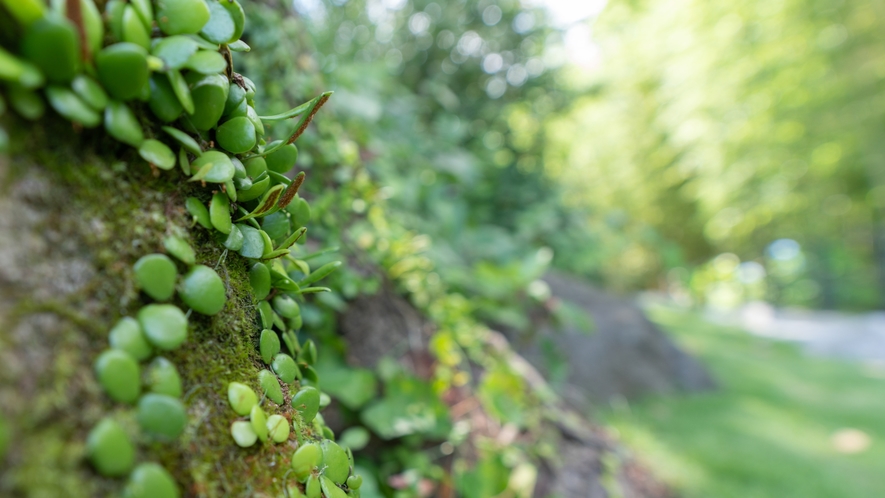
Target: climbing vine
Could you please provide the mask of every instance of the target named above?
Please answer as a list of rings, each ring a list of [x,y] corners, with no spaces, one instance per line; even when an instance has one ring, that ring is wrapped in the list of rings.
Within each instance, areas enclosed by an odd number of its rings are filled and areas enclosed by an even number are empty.
[[[40,0],[1,0],[0,15],[5,33],[0,39],[0,115],[9,107],[21,118],[37,122],[51,109],[78,129],[103,127],[108,136],[135,149],[156,175],[161,170],[198,186],[183,204],[193,221],[223,249],[216,262],[198,263],[194,248],[183,238],[169,234],[162,243],[166,253],[144,254],[132,268],[133,280],[146,302],[134,315],[121,318],[108,332],[108,346],[93,362],[96,379],[110,400],[133,409],[141,435],[137,440],[163,444],[179,439],[189,422],[183,398],[186,389],[175,364],[162,355],[180,348],[189,339],[189,320],[194,313],[210,316],[224,312],[229,289],[217,270],[229,256],[247,260],[259,356],[271,368],[259,372],[260,397],[242,379],[228,383],[232,440],[240,447],[291,442],[295,448],[289,469],[279,469],[287,495],[318,497],[358,496],[362,479],[353,472],[353,454],[334,442],[335,436],[318,413],[329,401],[312,366],[318,355],[313,341],[299,341],[297,334],[303,325],[299,303],[307,295],[329,291],[314,285],[341,265],[335,261],[312,269],[310,261],[315,255],[302,250],[311,208],[298,194],[306,175],[291,175],[299,154],[295,143],[332,93],[327,92],[282,114],[262,116],[254,109],[256,88],[250,79],[234,71],[233,55],[251,50],[241,39],[246,17],[237,0],[62,0],[48,7]],[[115,412],[104,415],[86,437],[86,455],[94,470],[105,477],[125,478],[124,497],[177,497],[182,491],[168,469],[153,461],[136,462],[139,451]],[[265,125],[295,123],[275,140],[270,140]],[[8,147],[8,133],[0,127],[0,153]]]

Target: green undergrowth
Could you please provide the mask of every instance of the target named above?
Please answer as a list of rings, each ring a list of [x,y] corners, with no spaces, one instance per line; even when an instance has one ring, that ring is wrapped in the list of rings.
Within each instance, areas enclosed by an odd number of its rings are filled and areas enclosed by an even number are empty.
[[[138,460],[158,461],[176,477],[185,495],[222,496],[285,496],[281,485],[291,452],[289,445],[240,449],[229,436],[230,410],[226,397],[226,385],[235,379],[260,392],[256,376],[262,367],[257,352],[256,310],[249,284],[247,262],[237,254],[225,254],[205,230],[190,230],[190,216],[183,208],[185,198],[203,189],[181,181],[177,172],[154,175],[149,166],[134,153],[94,132],[75,132],[63,121],[49,120],[44,127],[27,127],[27,135],[13,132],[7,187],[35,172],[51,185],[45,225],[37,228],[60,232],[79,255],[87,258],[95,270],[85,287],[58,300],[22,300],[11,317],[2,317],[7,332],[35,316],[48,315],[62,321],[64,333],[45,335],[28,334],[28,344],[16,344],[12,347],[46,352],[45,365],[34,365],[31,379],[13,379],[32,387],[21,394],[20,408],[4,407],[11,436],[7,457],[17,468],[0,487],[16,496],[102,496],[119,491],[119,481],[100,477],[85,463],[83,442],[93,425],[107,413],[116,413],[135,437],[138,432],[132,408],[121,407],[104,396],[92,373],[92,361],[107,344],[107,331],[120,316],[131,316],[148,301],[132,284],[132,264],[147,252],[164,252],[162,238],[169,235],[183,236],[196,250],[197,262],[216,268],[228,291],[224,311],[212,317],[192,313],[188,340],[180,349],[163,354],[177,366],[183,381],[189,424],[183,436],[176,441],[141,445]],[[285,385],[286,403],[273,411],[292,418]],[[0,348],[10,344],[3,339]]]
[[[755,337],[741,330],[713,325],[692,314],[665,309],[653,309],[652,318],[667,329],[687,349],[701,358],[721,384],[717,392],[657,397],[630,404],[614,404],[599,415],[619,431],[626,443],[660,476],[687,498],[775,498],[792,497],[815,498],[862,498],[885,495],[885,391],[882,372],[858,363],[811,357],[789,344]],[[867,450],[852,454],[837,452],[832,436],[842,429],[859,429],[872,441]]]

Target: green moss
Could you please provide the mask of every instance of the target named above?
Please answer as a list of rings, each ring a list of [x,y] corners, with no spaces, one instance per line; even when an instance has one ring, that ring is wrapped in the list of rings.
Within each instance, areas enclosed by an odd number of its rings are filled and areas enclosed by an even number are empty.
[[[79,291],[53,301],[20,296],[18,313],[0,319],[0,343],[22,353],[40,351],[46,355],[46,364],[22,378],[11,379],[21,408],[6,413],[12,436],[3,467],[10,470],[0,475],[0,490],[28,496],[70,496],[81,491],[84,496],[101,496],[122,489],[122,482],[99,477],[83,460],[83,445],[89,430],[107,412],[120,409],[101,393],[90,368],[93,360],[107,345],[107,332],[120,316],[133,314],[145,303],[132,283],[132,265],[141,255],[163,251],[162,238],[170,233],[182,236],[194,246],[198,262],[217,269],[228,290],[224,311],[212,317],[190,314],[190,336],[184,347],[165,355],[177,366],[182,378],[190,422],[183,436],[171,444],[141,440],[139,461],[156,460],[173,474],[185,493],[204,496],[281,495],[283,478],[294,446],[266,444],[243,450],[235,445],[228,428],[236,416],[226,402],[226,384],[233,380],[244,382],[260,393],[257,375],[262,366],[256,346],[260,330],[249,282],[247,261],[235,253],[226,253],[203,227],[193,228],[183,202],[189,194],[208,199],[211,188],[182,182],[178,171],[162,172],[156,176],[134,150],[107,140],[96,132],[73,133],[68,124],[44,119],[39,126],[6,126],[10,130],[19,130],[11,140],[19,146],[9,162],[8,186],[39,171],[59,193],[45,206],[47,226],[34,227],[35,234],[50,229],[60,232],[95,267],[92,279]],[[44,315],[53,319],[52,333],[17,341],[3,335]],[[284,385],[285,404],[278,408],[271,403],[267,413],[278,413],[291,420],[290,394]]]

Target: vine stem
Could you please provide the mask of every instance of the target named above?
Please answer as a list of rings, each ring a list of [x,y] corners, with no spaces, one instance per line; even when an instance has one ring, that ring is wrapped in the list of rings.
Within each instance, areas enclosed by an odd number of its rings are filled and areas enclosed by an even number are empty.
[[[65,5],[65,15],[76,27],[78,33],[81,49],[81,56],[84,61],[90,60],[90,49],[83,21],[81,1],[79,0],[66,0]]]
[[[218,261],[214,267],[214,270],[217,270],[218,268],[226,258],[226,257],[228,253],[228,249],[225,248],[225,249],[222,254]]]

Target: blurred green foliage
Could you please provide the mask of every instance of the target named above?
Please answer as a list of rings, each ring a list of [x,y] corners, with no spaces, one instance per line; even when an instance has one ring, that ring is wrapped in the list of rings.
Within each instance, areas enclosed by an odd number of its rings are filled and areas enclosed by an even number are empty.
[[[521,270],[536,250],[553,248],[552,263],[622,290],[681,286],[699,302],[721,301],[722,289],[705,284],[713,258],[727,252],[764,268],[761,293],[733,284],[738,299],[761,298],[786,304],[863,309],[878,306],[883,300],[885,249],[882,215],[885,181],[881,175],[883,102],[876,91],[883,76],[878,23],[882,15],[871,3],[800,0],[733,4],[683,1],[679,3],[613,1],[591,26],[601,54],[601,64],[583,72],[562,65],[563,32],[551,27],[547,12],[515,2],[343,1],[299,0],[294,6],[307,22],[311,43],[331,49],[295,57],[301,70],[321,77],[338,92],[332,102],[353,141],[339,146],[334,179],[363,178],[378,187],[367,199],[343,208],[365,213],[374,200],[385,200],[385,217],[430,239],[424,256],[445,270],[437,275],[448,288],[478,298],[477,317],[521,330],[530,325],[517,317],[527,293],[511,292],[506,301],[496,297],[495,278],[523,291],[539,275]],[[804,266],[788,278],[779,277],[766,250],[772,242],[787,238],[800,243]],[[271,70],[266,83],[281,88],[290,80]],[[255,32],[283,51],[271,31]]]
[[[498,419],[532,429],[538,403],[520,377],[482,351],[483,321],[517,330],[531,329],[527,309],[547,300],[549,292],[538,279],[551,264],[622,290],[663,287],[687,302],[732,305],[752,298],[781,303],[861,309],[879,306],[883,297],[885,178],[881,172],[883,105],[879,90],[885,69],[879,29],[882,11],[870,3],[803,0],[727,2],[613,0],[592,27],[603,60],[586,73],[562,65],[563,33],[551,27],[546,11],[512,0],[435,2],[424,0],[297,0],[292,7],[250,5],[251,30],[244,35],[260,56],[238,60],[266,92],[263,107],[278,112],[322,90],[336,90],[328,108],[336,117],[312,124],[297,164],[323,189],[313,192],[310,240],[340,247],[353,264],[333,275],[335,292],[320,296],[302,312],[312,334],[343,354],[345,346],[335,334],[334,314],[360,293],[374,293],[388,278],[437,325],[431,347],[439,362],[429,388],[437,394],[472,381],[486,410]],[[396,475],[417,491],[422,479],[440,480],[443,473],[426,441],[463,442],[457,424],[450,426],[432,396],[418,401],[411,394],[422,390],[409,376],[350,370],[338,358],[325,361],[323,373],[381,394],[373,401],[346,387],[331,393],[348,408],[349,423],[366,425],[379,437],[400,442],[379,461],[363,461],[379,478],[379,492],[394,495],[386,481]],[[553,315],[563,320],[586,321],[578,311],[559,309]],[[469,361],[481,364],[489,372],[481,379],[470,379]],[[402,406],[416,406],[413,418],[396,425]],[[479,464],[493,483],[500,461]],[[463,468],[455,486],[469,486],[474,470]],[[521,464],[518,456],[503,462],[511,469]]]
[[[568,190],[568,203],[592,209],[600,218],[618,218],[621,230],[633,234],[602,271],[625,289],[659,284],[664,272],[676,267],[692,268],[725,251],[764,265],[769,272],[776,271],[766,261],[765,249],[777,239],[790,238],[801,244],[805,267],[795,279],[805,291],[783,292],[782,285],[773,281],[762,297],[782,302],[825,307],[868,308],[881,305],[883,298],[883,177],[885,103],[881,93],[885,64],[881,26],[883,11],[875,2],[799,0],[720,2],[681,0],[675,2],[613,1],[593,27],[604,61],[583,83],[585,91],[564,118],[552,122],[545,166]],[[585,139],[575,139],[576,129]]]
[[[554,72],[543,63],[545,47],[560,34],[548,26],[544,10],[522,8],[517,1],[449,2],[408,1],[381,3],[352,0],[339,6],[334,3],[296,3],[312,21],[312,33],[318,45],[336,49],[317,62],[337,92],[333,107],[345,117],[347,130],[358,130],[363,140],[360,155],[372,177],[382,187],[375,195],[387,200],[386,217],[402,227],[429,237],[425,255],[437,266],[447,269],[437,275],[448,288],[490,301],[476,306],[482,318],[503,318],[508,325],[525,326],[511,313],[497,313],[501,304],[540,275],[547,260],[538,267],[533,256],[549,234],[568,221],[558,203],[558,186],[544,175],[541,162],[545,139],[541,127],[549,115],[569,104],[571,97],[559,88]]]
[[[370,487],[385,496],[418,496],[429,482],[441,483],[489,477],[490,482],[508,484],[509,469],[528,463],[534,451],[530,444],[512,445],[503,464],[499,457],[478,467],[456,449],[462,444],[482,441],[490,455],[500,452],[499,443],[479,436],[470,437],[470,426],[452,423],[440,396],[446,391],[470,383],[480,387],[482,404],[494,417],[515,422],[528,431],[537,428],[540,402],[507,363],[485,352],[484,337],[488,331],[475,320],[482,310],[517,306],[521,298],[507,294],[508,288],[526,288],[550,262],[549,250],[539,250],[533,243],[516,244],[509,230],[492,225],[494,209],[479,219],[463,219],[472,213],[462,190],[482,198],[497,180],[481,178],[507,169],[488,170],[462,140],[472,140],[469,132],[441,141],[431,108],[435,97],[404,85],[396,66],[349,59],[324,49],[341,45],[323,36],[332,26],[333,14],[362,40],[358,45],[372,51],[375,27],[367,17],[370,6],[352,2],[327,10],[327,15],[300,19],[284,6],[249,5],[250,29],[244,36],[256,52],[237,60],[255,74],[255,83],[266,88],[264,106],[272,113],[322,88],[336,91],[325,110],[335,118],[311,124],[297,163],[317,188],[303,194],[311,199],[311,225],[307,245],[338,246],[352,264],[330,275],[332,291],[301,307],[306,333],[322,343],[318,372],[332,383],[321,387],[342,404],[345,426],[366,426],[376,438],[387,442],[356,453]],[[376,292],[384,280],[392,281],[434,324],[436,331],[429,346],[438,362],[429,382],[417,378],[384,360],[374,372],[347,367],[342,359],[347,347],[336,334],[336,313],[345,310],[347,299]],[[438,104],[442,118],[460,123],[462,108],[446,110]],[[502,241],[512,248],[494,263],[486,262]],[[485,88],[474,84],[481,94],[464,100],[466,106],[487,100]],[[473,380],[471,363],[482,365],[486,376]],[[318,265],[337,256],[323,253],[310,263]],[[484,296],[480,303],[451,290]],[[468,231],[477,242],[468,244],[459,235]],[[435,218],[433,211],[453,208],[452,213]],[[494,107],[483,103],[487,116],[495,118]],[[405,6],[392,12],[411,19]],[[490,277],[477,284],[476,273]],[[529,200],[513,212],[526,211]],[[466,275],[458,289],[457,275]],[[371,26],[372,35],[359,35]]]

